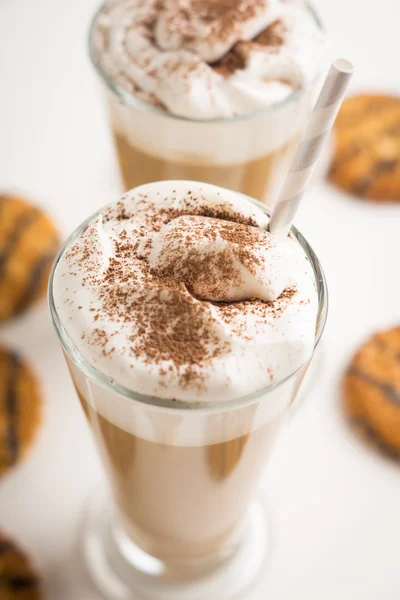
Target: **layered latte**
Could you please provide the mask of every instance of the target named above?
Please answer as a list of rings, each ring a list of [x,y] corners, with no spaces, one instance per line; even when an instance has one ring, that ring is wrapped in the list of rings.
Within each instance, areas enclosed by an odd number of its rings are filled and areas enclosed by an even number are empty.
[[[244,515],[255,490],[267,456],[314,349],[318,302],[314,270],[302,246],[293,238],[279,239],[267,232],[268,217],[259,207],[240,194],[209,185],[192,182],[170,181],[140,186],[94,216],[78,232],[62,254],[55,270],[52,291],[58,316],[73,348],[68,357],[75,385],[106,462],[113,487],[121,523],[131,540],[146,552],[175,567],[188,577],[193,566],[228,556],[240,539]]]

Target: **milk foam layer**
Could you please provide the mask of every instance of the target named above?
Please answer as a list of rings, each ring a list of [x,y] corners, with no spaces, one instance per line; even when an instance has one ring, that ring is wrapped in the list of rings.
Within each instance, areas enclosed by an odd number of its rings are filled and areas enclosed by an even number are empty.
[[[93,46],[96,59],[107,76],[129,93],[133,93],[146,102],[165,109],[175,115],[193,119],[227,118],[242,114],[248,114],[283,101],[296,89],[306,87],[316,76],[323,37],[305,3],[297,0],[109,0],[97,18],[94,31]]]
[[[118,203],[105,208],[80,233],[72,245],[62,256],[55,271],[53,294],[60,320],[76,347],[90,364],[119,383],[136,392],[161,398],[203,402],[229,401],[267,387],[288,376],[308,360],[313,350],[318,306],[313,270],[298,242],[290,238],[280,242],[264,231],[268,220],[263,211],[238,194],[213,186],[191,182],[162,182],[143,186],[128,193]],[[219,278],[228,263],[228,271],[217,287],[221,302],[210,302],[204,298],[213,294],[214,277],[220,267]],[[196,291],[191,288],[193,276],[185,281],[185,264],[190,263],[187,272],[194,274]],[[183,237],[189,242],[179,250],[172,240]],[[238,302],[229,302],[234,295],[248,298]],[[207,264],[216,266],[217,271],[207,270]],[[273,301],[265,301],[267,295],[278,298]],[[214,259],[223,256],[222,264]],[[168,241],[171,230],[176,232]]]

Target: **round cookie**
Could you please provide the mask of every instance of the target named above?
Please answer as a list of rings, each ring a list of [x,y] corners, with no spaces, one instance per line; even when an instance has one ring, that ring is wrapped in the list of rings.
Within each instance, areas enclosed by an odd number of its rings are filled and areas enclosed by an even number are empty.
[[[381,95],[361,95],[346,99],[340,110],[334,126],[336,141],[333,162],[330,169],[329,176],[330,180],[345,190],[355,195],[366,199],[388,201],[400,201],[400,97],[396,97]]]
[[[387,331],[376,334],[361,347],[353,358],[344,378],[344,402],[346,411],[354,424],[361,426],[366,434],[392,455],[400,456],[400,326]]]
[[[40,422],[42,402],[36,378],[31,369],[17,354],[0,347],[0,475],[4,473],[7,469],[20,461],[32,443]]]
[[[39,209],[19,198],[7,195],[0,195],[0,322],[21,313],[37,300],[45,295],[50,269],[60,244],[57,232],[51,220]]]
[[[11,541],[0,532],[0,596],[1,600],[40,600],[41,596],[39,586],[39,580],[32,567],[29,560],[23,552]]]

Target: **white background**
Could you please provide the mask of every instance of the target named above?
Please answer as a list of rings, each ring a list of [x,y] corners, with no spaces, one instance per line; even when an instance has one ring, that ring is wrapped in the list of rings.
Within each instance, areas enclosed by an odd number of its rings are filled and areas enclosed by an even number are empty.
[[[375,205],[357,201],[318,181],[310,191],[296,221],[317,252],[326,271],[331,295],[329,323],[325,334],[320,375],[306,403],[281,438],[265,476],[277,534],[273,558],[266,575],[264,589],[256,597],[277,600],[377,600],[400,599],[400,466],[380,458],[360,444],[346,427],[340,411],[340,379],[351,353],[372,331],[399,323],[399,248],[400,206]],[[118,197],[118,178],[111,144],[94,76],[86,56],[85,39],[88,22],[97,0],[0,0],[0,188],[25,193],[51,213],[64,236],[99,206]],[[27,355],[40,375],[45,401],[44,420],[40,435],[26,462],[0,480],[0,525],[32,552],[43,575],[48,600],[93,600],[99,597],[84,578],[78,563],[76,541],[85,499],[100,474],[98,462],[44,305],[23,318],[0,329],[0,340]],[[328,29],[335,54],[351,58],[356,66],[353,90],[399,90],[399,6],[397,0],[316,0],[316,5]]]

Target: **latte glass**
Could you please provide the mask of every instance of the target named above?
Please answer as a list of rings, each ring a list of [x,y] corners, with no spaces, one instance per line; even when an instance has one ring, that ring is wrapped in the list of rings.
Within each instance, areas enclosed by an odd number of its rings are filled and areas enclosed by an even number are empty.
[[[308,87],[295,91],[284,101],[250,114],[230,118],[207,120],[195,120],[179,117],[143,102],[123,88],[102,69],[100,57],[93,41],[96,24],[102,7],[93,19],[89,36],[89,49],[91,61],[100,78],[106,97],[110,121],[123,183],[125,190],[147,183],[162,180],[189,180],[206,182],[240,192],[263,201],[271,208],[274,204],[281,185],[312,108],[318,78]],[[309,8],[317,25],[321,29],[321,24],[315,12]]]
[[[92,216],[66,241],[53,268],[49,285],[49,300],[52,317],[79,397],[94,434],[109,481],[109,494],[97,493],[85,524],[84,546],[87,563],[94,580],[107,598],[121,600],[139,598],[151,600],[202,600],[206,598],[222,600],[240,597],[263,570],[268,550],[268,531],[264,505],[257,492],[261,476],[276,436],[289,415],[309,361],[284,380],[248,396],[226,402],[188,403],[143,396],[118,384],[90,365],[73,344],[57,313],[52,293],[55,268],[60,258],[73,244]],[[327,311],[327,288],[321,266],[314,252],[299,232],[293,228],[291,233],[299,242],[313,267],[319,302],[315,342],[316,348],[324,329]]]

